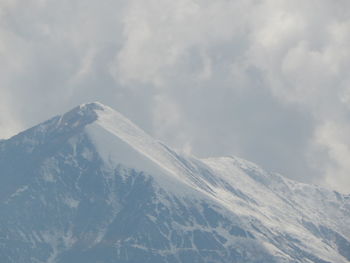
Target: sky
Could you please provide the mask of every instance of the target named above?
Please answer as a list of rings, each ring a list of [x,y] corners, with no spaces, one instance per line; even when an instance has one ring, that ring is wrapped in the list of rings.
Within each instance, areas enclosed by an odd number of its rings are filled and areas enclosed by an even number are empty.
[[[346,0],[176,0],[59,0],[0,0],[0,138],[6,138],[82,103],[99,101],[116,109],[153,136],[180,151],[202,157],[235,155],[257,163],[266,169],[299,181],[318,184],[350,194],[350,1]]]

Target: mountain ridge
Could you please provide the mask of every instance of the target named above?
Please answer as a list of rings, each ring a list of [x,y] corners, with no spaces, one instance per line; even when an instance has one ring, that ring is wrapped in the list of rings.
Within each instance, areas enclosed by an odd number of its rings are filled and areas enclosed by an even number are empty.
[[[179,153],[147,134],[118,112],[98,102],[81,105],[0,143],[0,167],[2,183],[0,187],[0,208],[8,213],[0,216],[0,258],[2,262],[26,262],[27,255],[34,255],[32,262],[116,262],[210,262],[345,262],[350,262],[350,196],[345,195],[316,186],[299,183],[265,171],[261,167],[237,157],[222,157],[201,159]],[[14,256],[13,242],[20,242],[25,248],[19,256]],[[40,215],[51,219],[42,222]]]

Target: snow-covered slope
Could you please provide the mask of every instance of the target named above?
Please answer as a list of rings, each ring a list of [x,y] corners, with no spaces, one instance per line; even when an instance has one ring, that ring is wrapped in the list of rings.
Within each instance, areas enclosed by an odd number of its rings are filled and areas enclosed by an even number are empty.
[[[192,262],[302,262],[333,263],[350,262],[350,197],[333,191],[292,181],[276,174],[271,174],[254,164],[236,157],[227,157],[203,159],[177,153],[159,141],[152,138],[119,113],[99,103],[91,103],[83,105],[0,143],[0,262],[30,263],[35,262],[77,263],[82,262]]]

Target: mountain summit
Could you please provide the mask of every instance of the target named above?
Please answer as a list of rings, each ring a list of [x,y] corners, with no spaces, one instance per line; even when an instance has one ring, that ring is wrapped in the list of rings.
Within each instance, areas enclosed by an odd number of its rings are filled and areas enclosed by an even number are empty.
[[[65,114],[51,119],[0,143],[0,262],[9,263],[84,263],[137,263],[141,262],[158,263],[202,262],[277,263],[350,263],[350,196],[316,186],[299,183],[265,171],[260,167],[248,161],[233,156],[204,159],[178,153],[163,143],[151,137],[122,115],[109,107],[96,102],[78,106]]]

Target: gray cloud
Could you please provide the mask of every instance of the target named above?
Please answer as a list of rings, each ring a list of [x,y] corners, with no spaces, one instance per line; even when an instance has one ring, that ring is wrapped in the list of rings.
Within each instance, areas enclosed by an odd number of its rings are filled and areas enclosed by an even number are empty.
[[[349,69],[350,45],[350,2],[343,0],[338,1],[322,0],[315,1],[239,0],[197,1],[193,0],[107,1],[78,0],[62,1],[39,0],[17,1],[12,0],[0,2],[0,137],[6,137],[83,102],[99,100],[119,110],[151,134],[177,148],[202,156],[235,154],[254,161],[269,169],[299,180],[327,185],[346,192],[350,189],[349,165],[350,143],[347,135],[350,128],[349,116],[350,84]]]

